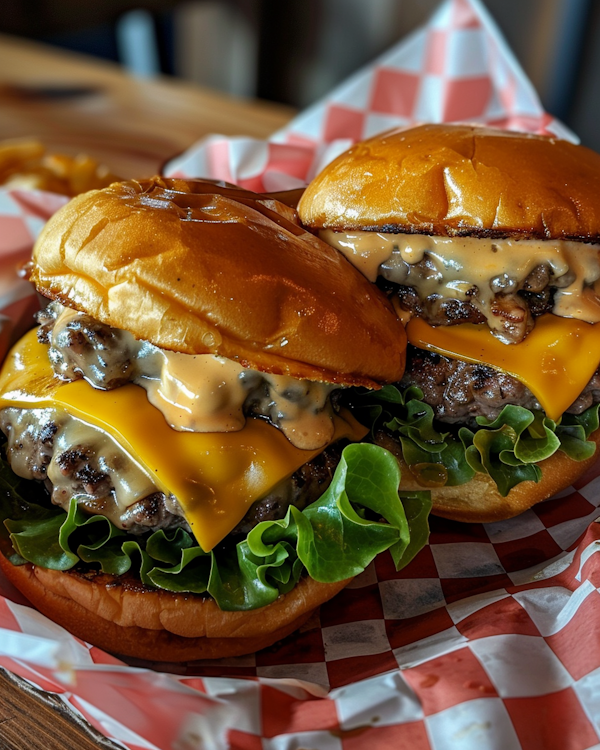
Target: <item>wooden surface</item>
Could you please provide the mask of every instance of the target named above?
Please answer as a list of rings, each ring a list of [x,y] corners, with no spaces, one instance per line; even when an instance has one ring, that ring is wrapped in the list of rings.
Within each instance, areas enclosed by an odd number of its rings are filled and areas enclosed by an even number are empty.
[[[86,722],[68,709],[57,696],[42,693],[19,678],[0,669],[0,750],[117,750],[118,746],[101,735]]]
[[[125,177],[148,176],[158,171],[164,162],[207,134],[242,135],[264,138],[285,124],[295,114],[287,107],[255,101],[248,102],[168,78],[142,80],[124,76],[119,66],[0,35],[0,139],[31,136],[39,138],[51,148],[71,155],[83,151],[103,161],[114,173]]]
[[[124,177],[145,176],[155,173],[166,160],[185,149],[205,134],[246,135],[263,138],[284,125],[294,113],[288,108],[256,102],[245,102],[169,79],[142,81],[126,77],[118,67],[0,35],[0,139],[19,137],[38,137],[51,149],[70,154],[85,152],[103,162],[115,173]],[[83,722],[77,723],[54,696],[45,696],[0,672],[0,750],[89,750],[116,746],[104,740]]]

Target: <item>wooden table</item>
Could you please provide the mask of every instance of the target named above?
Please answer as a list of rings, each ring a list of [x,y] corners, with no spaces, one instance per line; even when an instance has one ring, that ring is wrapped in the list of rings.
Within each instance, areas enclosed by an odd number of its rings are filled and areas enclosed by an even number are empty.
[[[58,697],[50,694],[45,694],[12,675],[0,670],[0,749],[5,750],[118,750],[118,746],[99,733],[83,720],[67,709]]]
[[[263,138],[284,125],[294,113],[289,108],[255,101],[241,101],[171,79],[139,80],[126,76],[117,66],[0,35],[0,139],[29,136],[41,139],[50,149],[70,154],[84,152],[103,162],[115,173],[124,177],[147,176],[157,172],[166,160],[182,151],[206,134],[245,135]],[[116,746],[72,718],[52,696],[43,697],[0,671],[0,749],[5,750],[89,750]]]
[[[164,161],[182,151],[206,134],[243,135],[264,138],[285,124],[294,114],[290,108],[265,102],[239,100],[173,79],[135,79],[125,75],[117,65],[0,35],[0,139],[30,136],[38,137],[51,148],[71,155],[83,151],[107,164],[114,173],[125,177],[148,176],[158,171]]]

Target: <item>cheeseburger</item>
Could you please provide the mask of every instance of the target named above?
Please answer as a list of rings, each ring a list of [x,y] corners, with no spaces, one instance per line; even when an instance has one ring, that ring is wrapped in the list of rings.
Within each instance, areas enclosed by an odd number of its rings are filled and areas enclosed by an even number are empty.
[[[39,325],[14,346],[0,374],[0,426],[7,439],[0,505],[0,562],[5,575],[43,612],[85,640],[117,653],[157,660],[211,658],[255,651],[290,633],[383,550],[390,549],[397,565],[404,565],[426,540],[427,498],[417,493],[399,499],[397,462],[391,454],[373,444],[358,444],[367,431],[342,404],[340,394],[355,386],[374,390],[403,376],[406,344],[404,330],[387,299],[336,251],[299,227],[294,209],[267,197],[211,182],[156,179],[120,183],[76,197],[49,221],[35,246],[29,275],[39,293],[51,301],[39,314]]]
[[[412,129],[392,131],[358,144],[327,166],[305,191],[298,208],[302,223],[344,254],[373,282],[385,290],[405,324],[409,343],[405,374],[399,383],[365,399],[378,403],[375,440],[393,450],[407,469],[403,474],[403,487],[431,487],[435,514],[462,521],[493,521],[513,516],[571,484],[596,460],[600,383],[600,155],[565,140],[463,125],[426,125]]]

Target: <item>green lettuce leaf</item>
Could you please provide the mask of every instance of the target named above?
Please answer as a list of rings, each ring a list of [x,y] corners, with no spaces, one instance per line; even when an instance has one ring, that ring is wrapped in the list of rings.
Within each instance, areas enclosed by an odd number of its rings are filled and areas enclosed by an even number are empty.
[[[428,541],[427,519],[431,505],[429,492],[398,493],[400,475],[396,459],[388,452],[373,444],[353,444],[345,447],[330,486],[320,499],[302,511],[291,506],[283,520],[261,522],[238,544],[221,545],[207,553],[200,548],[193,537],[185,530],[158,531],[139,537],[126,534],[102,516],[87,516],[73,497],[68,512],[25,495],[25,483],[15,477],[5,461],[0,466],[0,518],[14,548],[14,563],[29,561],[47,568],[66,570],[78,564],[90,564],[106,573],[117,575],[135,571],[146,585],[177,592],[210,594],[223,610],[246,610],[264,606],[294,587],[304,572],[320,582],[339,581],[357,575],[381,552],[389,549],[398,570],[406,565]]]
[[[350,397],[352,406],[358,409],[364,423],[371,426],[372,435],[383,426],[400,440],[404,459],[411,472],[423,486],[433,487],[461,485],[469,481],[477,472],[489,475],[495,482],[501,495],[506,496],[513,487],[525,480],[539,481],[542,473],[536,464],[560,450],[575,461],[585,460],[594,454],[596,447],[588,438],[599,425],[599,403],[579,415],[564,414],[559,422],[551,420],[538,410],[534,411],[512,405],[505,406],[495,420],[488,420],[480,416],[476,420],[479,429],[453,428],[435,421],[432,407],[423,402],[423,392],[414,385],[402,390],[394,386],[387,386],[380,391],[364,391]]]

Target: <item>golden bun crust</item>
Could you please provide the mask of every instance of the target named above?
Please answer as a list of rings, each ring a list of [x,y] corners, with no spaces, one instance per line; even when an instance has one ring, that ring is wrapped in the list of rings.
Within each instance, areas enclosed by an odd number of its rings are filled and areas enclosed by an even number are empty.
[[[385,296],[350,265],[341,254],[298,226],[295,210],[269,198],[237,188],[201,181],[157,178],[124,182],[74,198],[47,223],[35,246],[31,279],[42,294],[88,314],[108,325],[126,330],[162,348],[190,354],[215,353],[256,369],[303,379],[370,386],[399,379],[404,369],[406,336]]]
[[[319,583],[304,577],[293,590],[266,607],[246,612],[222,612],[212,599],[194,595],[175,594],[128,585],[110,576],[99,575],[95,578],[69,571],[65,572],[50,570],[29,564],[15,566],[0,553],[0,567],[6,576],[32,603],[38,610],[78,637],[111,653],[155,661],[173,662],[244,655],[265,648],[293,632],[304,623],[316,608],[339,592],[349,581],[334,583]]]
[[[402,476],[400,490],[414,490],[431,489],[433,503],[432,514],[456,521],[471,523],[485,523],[503,520],[519,515],[534,505],[547,499],[570,486],[590,468],[600,458],[600,429],[589,436],[597,445],[596,453],[589,459],[579,462],[570,459],[562,452],[558,452],[538,464],[543,473],[540,482],[525,481],[517,485],[504,498],[500,495],[494,482],[490,477],[479,473],[468,483],[454,487],[424,488],[414,478],[402,458],[398,444],[390,439],[383,440],[379,443],[395,454],[401,468]]]
[[[600,155],[584,147],[559,139],[480,127],[432,124],[405,130],[394,130],[358,144],[329,164],[309,185],[298,205],[300,219],[307,227],[343,230],[372,230],[446,235],[513,236],[548,239],[560,238],[596,242],[600,239]]]

